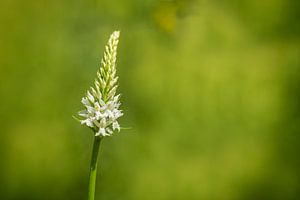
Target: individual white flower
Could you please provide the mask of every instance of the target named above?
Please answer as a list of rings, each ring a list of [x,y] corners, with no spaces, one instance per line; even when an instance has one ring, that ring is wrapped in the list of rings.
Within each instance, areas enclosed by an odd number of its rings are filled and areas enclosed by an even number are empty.
[[[120,126],[117,119],[123,115],[122,110],[118,109],[121,104],[119,100],[120,95],[116,95],[118,77],[116,75],[116,64],[117,48],[119,35],[119,31],[114,31],[111,35],[105,49],[104,55],[102,59],[100,68],[97,73],[97,77],[94,84],[94,87],[91,87],[87,92],[86,97],[83,97],[81,101],[85,108],[77,114],[84,119],[80,120],[81,124],[84,124],[93,129],[95,135],[103,137],[112,135],[114,130],[120,131]]]
[[[113,122],[113,125],[112,126],[114,131],[116,129],[120,131],[120,127],[117,121]]]
[[[103,135],[101,136],[106,136],[107,135],[105,129],[103,128],[99,128],[99,130],[96,134],[96,136]]]

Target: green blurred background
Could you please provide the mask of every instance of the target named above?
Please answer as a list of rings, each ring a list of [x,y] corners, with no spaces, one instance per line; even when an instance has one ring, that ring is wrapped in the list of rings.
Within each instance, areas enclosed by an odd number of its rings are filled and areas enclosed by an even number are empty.
[[[86,90],[93,82],[108,37],[113,30],[121,30],[118,57],[119,91],[122,95],[122,108],[125,114],[121,121],[122,126],[131,128],[103,141],[101,148],[96,200],[217,200],[262,199],[295,200],[300,198],[300,0],[253,0],[249,1],[189,0],[156,1],[152,0],[90,0],[86,1],[56,0],[51,1],[43,0],[1,0],[0,7],[0,200],[79,200],[86,199],[89,166],[93,137],[89,129],[76,122],[72,117],[82,106],[80,101]]]

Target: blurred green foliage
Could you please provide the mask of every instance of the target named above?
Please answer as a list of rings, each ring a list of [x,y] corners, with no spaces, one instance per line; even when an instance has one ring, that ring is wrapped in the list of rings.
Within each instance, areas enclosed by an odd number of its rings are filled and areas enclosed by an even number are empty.
[[[295,0],[249,1],[192,0],[146,1],[131,0],[43,1],[0,0],[0,149],[0,200],[46,200],[85,199],[87,194],[88,170],[93,137],[91,132],[71,118],[81,107],[80,100],[94,79],[104,47],[110,33],[117,28],[121,30],[118,60],[118,71],[125,115],[120,122],[124,127],[133,127],[102,142],[96,199],[115,200],[151,200],[193,200],[276,199],[295,200],[300,198],[300,44],[300,2]]]

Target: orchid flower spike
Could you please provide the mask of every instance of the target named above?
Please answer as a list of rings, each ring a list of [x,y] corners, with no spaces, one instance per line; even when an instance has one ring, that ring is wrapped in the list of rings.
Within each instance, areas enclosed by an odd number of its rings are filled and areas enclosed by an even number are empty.
[[[84,105],[85,109],[79,112],[78,115],[84,119],[80,119],[81,124],[84,124],[89,127],[94,131],[95,135],[100,137],[111,136],[115,130],[120,131],[120,126],[117,120],[123,115],[122,110],[119,109],[121,103],[119,99],[121,95],[116,95],[116,91],[118,86],[118,78],[116,74],[116,64],[117,48],[120,31],[114,31],[111,35],[107,44],[105,47],[105,51],[102,59],[100,68],[97,73],[97,76],[94,83],[94,86],[87,91],[86,96],[82,98],[82,104]]]

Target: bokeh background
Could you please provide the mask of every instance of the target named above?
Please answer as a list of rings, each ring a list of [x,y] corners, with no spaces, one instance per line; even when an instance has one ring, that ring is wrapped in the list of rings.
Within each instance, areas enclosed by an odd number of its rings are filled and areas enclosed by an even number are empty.
[[[227,1],[213,0],[171,0],[167,1],[149,0],[89,0],[85,1],[57,0],[26,1],[18,0],[1,0],[0,7],[0,200],[79,200],[86,199],[89,166],[93,137],[89,129],[76,122],[72,117],[82,106],[80,101],[86,90],[93,83],[107,39],[113,30],[121,30],[118,57],[119,91],[122,95],[122,105],[125,115],[121,120],[122,126],[131,128],[103,141],[101,148],[96,200],[251,200],[256,199],[269,200],[300,200],[300,11],[300,0],[255,0],[247,1],[231,0]]]

